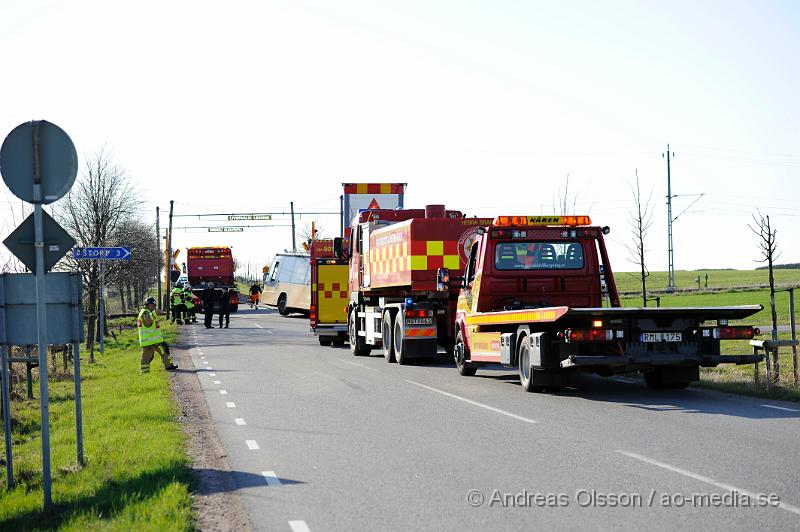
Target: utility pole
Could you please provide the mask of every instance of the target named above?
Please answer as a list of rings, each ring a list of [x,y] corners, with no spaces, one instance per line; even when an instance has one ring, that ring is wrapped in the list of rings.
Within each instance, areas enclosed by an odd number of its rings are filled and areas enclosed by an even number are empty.
[[[290,202],[291,217],[292,237],[292,246],[293,252],[296,252],[295,219],[294,214],[294,209],[293,202]]]
[[[165,292],[169,293],[171,264],[172,256],[172,229],[173,213],[174,201],[170,199],[170,207],[168,225],[167,242],[166,246],[167,254],[167,259],[165,269]],[[170,316],[170,298],[167,298],[167,303],[165,306],[167,316]]]
[[[674,263],[673,232],[672,223],[673,225],[672,208],[671,177],[670,170],[670,159],[671,155],[669,145],[667,144],[666,158],[667,164],[667,203],[668,225],[668,282],[667,289],[671,291],[676,290]]]
[[[157,255],[156,275],[157,281],[157,305],[158,309],[162,309],[162,289],[160,273],[161,256],[160,239],[161,241],[160,232],[160,210],[158,206],[156,206],[156,223]],[[135,308],[138,308],[139,302]]]

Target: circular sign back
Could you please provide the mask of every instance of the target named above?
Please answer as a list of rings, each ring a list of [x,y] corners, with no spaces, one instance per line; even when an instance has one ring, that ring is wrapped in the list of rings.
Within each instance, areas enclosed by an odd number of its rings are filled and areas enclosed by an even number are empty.
[[[0,173],[6,184],[14,195],[26,202],[49,204],[61,198],[70,190],[76,178],[78,161],[75,146],[67,134],[58,126],[46,121],[31,121],[18,126],[8,134],[0,148]],[[34,197],[33,189],[35,178],[34,151],[34,137],[38,132],[39,173],[42,187],[41,198],[37,201]]]

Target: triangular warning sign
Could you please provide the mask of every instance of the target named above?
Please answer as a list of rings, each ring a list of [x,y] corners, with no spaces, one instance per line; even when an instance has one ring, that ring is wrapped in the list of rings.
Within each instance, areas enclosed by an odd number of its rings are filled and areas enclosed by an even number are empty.
[[[368,209],[380,209],[380,207],[375,198],[374,197],[368,207]]]

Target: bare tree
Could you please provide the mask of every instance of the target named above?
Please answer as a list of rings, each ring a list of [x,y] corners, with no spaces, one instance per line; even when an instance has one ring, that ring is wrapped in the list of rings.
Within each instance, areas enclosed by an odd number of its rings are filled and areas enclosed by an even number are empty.
[[[316,221],[306,223],[299,229],[298,234],[301,242],[305,244],[306,251],[310,250],[310,244],[313,239],[319,239],[324,238],[324,227]],[[313,234],[312,236],[312,226],[313,224]]]
[[[647,305],[647,297],[646,280],[650,273],[647,267],[645,258],[648,251],[645,246],[645,241],[646,235],[652,223],[653,212],[650,203],[653,191],[652,186],[647,199],[643,203],[638,174],[638,170],[635,171],[635,184],[628,183],[633,195],[635,211],[631,213],[631,220],[629,221],[632,233],[631,244],[626,246],[630,254],[629,261],[639,267],[642,290],[642,303],[645,308]]]
[[[566,215],[570,214],[570,210],[574,214],[576,210],[577,200],[577,195],[570,196],[569,185],[570,187],[570,175],[568,172],[564,188],[559,190],[557,199],[558,203],[557,208],[554,204],[554,212],[557,212],[562,215]]]
[[[18,199],[12,199],[7,189],[5,192],[6,214],[3,218],[2,226],[0,226],[0,231],[3,234],[9,234],[15,230],[28,216],[33,210],[33,206]],[[10,251],[3,249],[0,253],[0,272],[5,273],[22,273],[27,271],[26,266],[13,255]]]
[[[777,250],[776,237],[777,231],[772,228],[769,215],[763,216],[758,209],[752,216],[754,221],[753,225],[748,224],[749,229],[758,237],[758,242],[762,259],[755,262],[767,262],[768,264],[772,326],[772,336],[773,340],[778,340],[777,318],[773,269],[773,265],[780,255]],[[779,362],[777,353],[773,353],[773,372],[772,379],[775,384],[779,384]],[[767,370],[769,373],[769,353],[765,351],[767,358]]]
[[[115,164],[109,151],[104,148],[87,157],[82,174],[70,191],[64,198],[54,204],[53,214],[56,219],[76,240],[79,247],[98,247],[110,245],[122,225],[133,217],[140,204],[129,175],[123,168]],[[76,261],[68,257],[65,260],[67,265],[82,272],[84,281],[84,289],[88,296],[87,314],[88,318],[88,345],[90,353],[90,362],[93,362],[96,324],[98,309],[99,273],[97,261],[84,260]]]

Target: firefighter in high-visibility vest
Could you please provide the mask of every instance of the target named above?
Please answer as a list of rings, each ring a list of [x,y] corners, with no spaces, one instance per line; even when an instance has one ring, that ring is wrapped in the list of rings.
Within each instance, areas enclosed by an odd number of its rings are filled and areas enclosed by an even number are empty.
[[[196,306],[194,302],[194,296],[191,290],[188,286],[184,286],[182,293],[183,303],[185,307],[185,323],[197,323],[196,314]]]
[[[173,371],[177,369],[177,365],[173,363],[168,353],[168,348],[163,339],[155,310],[156,304],[155,298],[149,297],[145,302],[145,307],[140,312],[137,319],[137,326],[140,345],[142,349],[141,356],[141,364],[140,368],[142,373],[149,373],[150,369],[150,363],[154,357],[156,350],[160,355],[166,370]]]
[[[172,319],[172,323],[183,324],[182,320],[185,308],[183,300],[183,291],[181,287],[176,284],[171,293]]]

